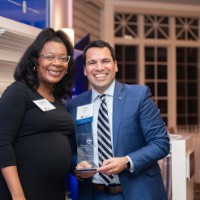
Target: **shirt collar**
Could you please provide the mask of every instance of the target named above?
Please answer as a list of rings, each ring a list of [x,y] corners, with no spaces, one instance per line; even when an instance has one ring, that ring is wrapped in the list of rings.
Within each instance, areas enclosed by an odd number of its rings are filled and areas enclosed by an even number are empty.
[[[115,81],[113,81],[111,85],[108,87],[104,93],[105,94],[109,96],[112,96],[113,98],[115,83]],[[92,102],[93,102],[97,99],[99,95],[102,95],[93,88],[92,89]]]

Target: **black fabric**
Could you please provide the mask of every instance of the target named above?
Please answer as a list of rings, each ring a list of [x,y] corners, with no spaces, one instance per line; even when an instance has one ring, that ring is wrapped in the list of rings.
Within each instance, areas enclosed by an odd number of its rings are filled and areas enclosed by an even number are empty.
[[[27,200],[65,200],[65,186],[64,188],[65,177],[70,168],[71,158],[71,154],[70,145],[68,139],[68,135],[72,132],[73,122],[69,114],[65,111],[64,106],[59,99],[52,103],[56,108],[56,109],[50,111],[44,112],[33,103],[32,100],[43,99],[35,90],[32,90],[22,82],[16,82],[9,86],[0,99],[0,167],[2,168],[8,166],[15,165],[17,166],[20,179]],[[11,200],[10,194],[8,192],[2,175],[0,175],[0,200]]]

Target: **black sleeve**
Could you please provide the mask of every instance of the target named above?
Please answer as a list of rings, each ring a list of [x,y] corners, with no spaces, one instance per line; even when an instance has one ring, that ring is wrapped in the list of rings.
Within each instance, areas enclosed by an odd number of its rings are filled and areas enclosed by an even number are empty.
[[[11,84],[5,91],[0,99],[0,168],[6,167],[9,166],[16,165],[15,154],[13,148],[13,144],[16,139],[17,139],[17,135],[24,115],[27,102],[27,91],[26,93],[27,88],[23,83],[19,82],[14,82],[16,83]]]

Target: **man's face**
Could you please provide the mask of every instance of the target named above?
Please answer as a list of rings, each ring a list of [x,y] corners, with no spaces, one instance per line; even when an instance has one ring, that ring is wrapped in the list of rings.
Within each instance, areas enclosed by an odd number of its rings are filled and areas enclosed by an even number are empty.
[[[110,50],[106,47],[101,48],[97,47],[92,47],[87,50],[86,55],[86,61],[84,69],[84,73],[88,78],[89,81],[95,90],[102,94],[111,84],[115,78],[115,75],[118,70],[117,63],[118,62],[114,61],[111,55]]]

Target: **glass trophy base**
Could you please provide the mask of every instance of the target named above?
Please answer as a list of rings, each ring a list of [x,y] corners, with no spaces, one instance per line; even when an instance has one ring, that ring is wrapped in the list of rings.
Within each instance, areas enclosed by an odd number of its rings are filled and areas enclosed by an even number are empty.
[[[98,169],[95,167],[91,168],[81,168],[75,169],[76,171],[85,172],[94,172]]]

